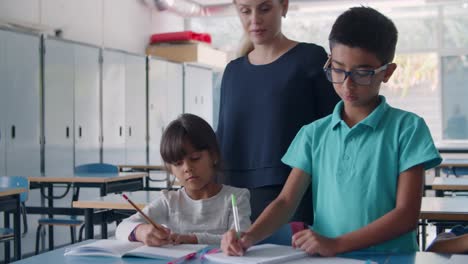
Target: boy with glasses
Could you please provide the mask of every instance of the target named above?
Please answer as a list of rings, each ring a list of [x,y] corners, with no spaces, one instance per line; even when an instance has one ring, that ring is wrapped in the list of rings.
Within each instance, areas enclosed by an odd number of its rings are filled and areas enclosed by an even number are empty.
[[[314,219],[314,225],[292,236],[292,244],[310,254],[329,256],[356,250],[395,252],[406,252],[417,251],[416,232],[420,209],[424,171],[438,165],[442,161],[435,147],[428,128],[423,119],[412,113],[393,108],[386,103],[385,97],[379,95],[380,83],[388,81],[397,67],[393,61],[397,39],[397,31],[392,21],[374,9],[367,7],[354,7],[337,17],[329,36],[331,54],[324,68],[325,74],[342,100],[337,104],[333,113],[302,128],[281,160],[293,168],[281,193],[264,211],[257,220],[239,240],[231,230],[222,239],[222,250],[229,255],[242,255],[248,247],[268,236],[289,220],[308,185],[312,184]]]

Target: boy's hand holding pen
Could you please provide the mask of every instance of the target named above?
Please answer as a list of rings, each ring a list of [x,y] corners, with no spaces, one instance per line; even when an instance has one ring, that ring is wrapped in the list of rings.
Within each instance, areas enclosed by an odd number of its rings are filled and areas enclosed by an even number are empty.
[[[232,208],[233,218],[235,230],[231,230],[224,234],[221,243],[221,247],[222,251],[229,255],[242,256],[248,247],[249,248],[253,243],[253,241],[248,234],[241,232],[240,227],[237,204],[236,198],[234,194],[232,194],[231,197]]]

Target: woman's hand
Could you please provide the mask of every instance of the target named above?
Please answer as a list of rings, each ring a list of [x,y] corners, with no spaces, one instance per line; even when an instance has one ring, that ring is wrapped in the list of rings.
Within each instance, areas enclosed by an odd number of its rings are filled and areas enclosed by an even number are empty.
[[[230,230],[224,234],[221,243],[221,248],[223,252],[227,255],[232,256],[242,256],[248,248],[252,246],[254,242],[253,238],[247,233],[241,233],[240,238],[240,240],[237,235],[237,234],[234,230]]]
[[[338,241],[339,240],[325,237],[309,229],[308,229],[297,232],[292,238],[292,243],[293,247],[298,248],[306,252],[311,255],[316,254],[326,257],[334,256],[339,253],[338,245]]]
[[[142,225],[137,226],[135,232],[135,236],[137,240],[142,242],[146,245],[151,246],[162,246],[171,243],[170,238],[171,231],[168,228],[164,228],[164,230],[160,230],[156,229],[153,225],[149,224],[140,224]]]

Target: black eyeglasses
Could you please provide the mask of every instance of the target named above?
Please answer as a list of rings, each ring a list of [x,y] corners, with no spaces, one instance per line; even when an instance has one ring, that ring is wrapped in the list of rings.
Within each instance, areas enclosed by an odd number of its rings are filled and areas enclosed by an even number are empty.
[[[329,57],[323,68],[327,78],[331,82],[337,84],[343,84],[346,79],[349,76],[354,83],[358,85],[364,85],[366,86],[372,83],[373,76],[387,69],[389,63],[386,64],[376,69],[372,70],[358,70],[346,71],[330,67],[331,63],[331,57]]]

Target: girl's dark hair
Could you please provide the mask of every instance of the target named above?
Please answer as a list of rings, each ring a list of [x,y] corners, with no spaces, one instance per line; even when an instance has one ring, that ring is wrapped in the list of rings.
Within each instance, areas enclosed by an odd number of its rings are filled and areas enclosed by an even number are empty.
[[[397,29],[391,20],[373,8],[360,6],[351,8],[343,13],[336,19],[329,36],[330,50],[337,44],[342,44],[351,47],[361,48],[376,55],[377,58],[384,64],[392,62],[394,57],[398,35]]]
[[[183,159],[187,154],[184,148],[184,142],[189,142],[196,150],[200,151],[205,150],[209,151],[213,158],[215,163],[215,167],[219,169],[220,163],[220,152],[215,133],[209,124],[204,119],[192,114],[182,114],[175,120],[170,123],[163,133],[160,146],[160,153],[163,159],[166,164],[173,164]]]

